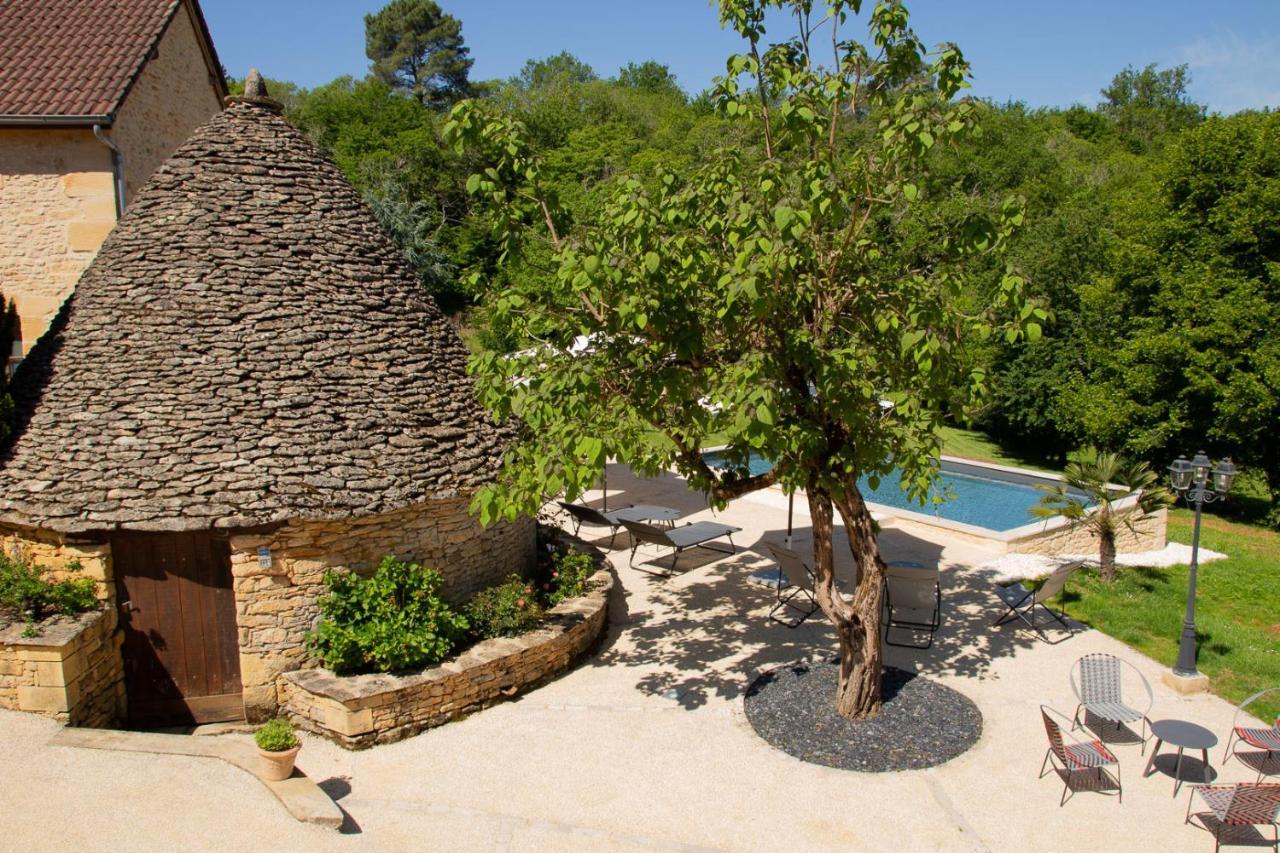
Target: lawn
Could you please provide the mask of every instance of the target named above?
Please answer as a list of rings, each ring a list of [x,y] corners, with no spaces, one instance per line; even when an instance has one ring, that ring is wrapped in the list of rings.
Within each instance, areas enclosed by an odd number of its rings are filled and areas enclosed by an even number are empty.
[[[1196,623],[1199,641],[1199,669],[1210,677],[1213,691],[1236,704],[1260,689],[1280,686],[1280,533],[1205,515],[1202,524],[1201,546],[1230,555],[1227,559],[1206,564],[1199,571]],[[1103,631],[1162,663],[1172,665],[1176,659],[1186,600],[1189,571],[1184,565],[1170,568],[1120,568],[1117,580],[1111,585],[1104,584],[1096,572],[1076,573],[1063,596],[1067,614]],[[1189,543],[1192,537],[1192,512],[1180,508],[1170,515],[1169,539]],[[1249,708],[1264,721],[1280,714],[1280,695],[1273,695]]]
[[[1280,687],[1280,532],[1207,514],[1202,521],[1202,546],[1228,555],[1228,559],[1204,565],[1199,574],[1196,621],[1200,647],[1199,668],[1210,677],[1213,691],[1236,704],[1264,687]],[[1115,584],[1105,585],[1094,570],[1075,574],[1064,595],[1068,614],[1118,639],[1158,661],[1170,665],[1176,660],[1187,595],[1188,568],[1121,568]],[[982,433],[951,428],[943,428],[944,452],[951,455],[1045,470],[1052,470],[1003,450]],[[1193,512],[1179,508],[1170,514],[1169,539],[1190,544],[1192,538]],[[1280,714],[1280,694],[1250,707],[1262,719]],[[1240,497],[1255,499],[1248,492]]]

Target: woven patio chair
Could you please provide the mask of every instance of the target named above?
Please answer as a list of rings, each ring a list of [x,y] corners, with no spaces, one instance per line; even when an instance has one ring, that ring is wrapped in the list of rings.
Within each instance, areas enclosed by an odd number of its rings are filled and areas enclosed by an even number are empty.
[[[997,585],[994,592],[1009,610],[995,622],[992,627],[999,627],[1016,618],[1027,624],[1047,643],[1052,643],[1036,619],[1036,606],[1040,607],[1064,628],[1069,636],[1073,633],[1063,614],[1056,613],[1044,603],[1062,591],[1070,575],[1084,564],[1082,560],[1059,565],[1039,589],[1032,590],[1021,584],[1002,586]]]
[[[1240,717],[1248,706],[1258,699],[1266,695],[1280,692],[1280,687],[1273,687],[1257,692],[1246,699],[1237,707],[1232,723],[1232,730],[1229,736],[1223,760],[1224,763],[1232,757],[1236,757],[1248,767],[1252,760],[1258,760],[1258,775],[1256,781],[1260,782],[1263,775],[1271,775],[1276,771],[1265,769],[1274,765],[1276,770],[1280,770],[1280,716],[1276,717],[1274,724],[1269,728],[1246,727],[1239,724]],[[1242,753],[1238,752],[1241,744],[1247,744],[1255,749]]]
[[[819,609],[814,590],[814,573],[797,552],[771,542],[764,542],[765,546],[779,566],[785,583],[780,579],[776,589],[776,602],[769,613],[769,618],[789,628],[796,628]],[[789,618],[777,614],[792,611],[796,616]]]
[[[1184,823],[1192,823],[1193,818],[1198,818],[1201,827],[1211,832],[1215,840],[1215,853],[1220,849],[1225,839],[1228,843],[1255,846],[1262,844],[1272,846],[1273,850],[1280,851],[1280,827],[1276,824],[1280,816],[1280,783],[1255,783],[1216,786],[1212,785],[1194,786],[1190,798]],[[1192,807],[1198,794],[1208,807],[1208,811],[1192,813]],[[1258,830],[1259,826],[1271,826],[1273,837],[1269,840]]]
[[[942,601],[938,571],[888,565],[885,571],[885,606],[887,614],[885,621],[884,642],[889,645],[908,648],[927,649],[932,646],[936,632],[941,625],[941,605]],[[895,630],[927,634],[927,641],[923,643],[896,642],[890,638],[890,631]]]
[[[1087,722],[1090,715],[1115,725],[1117,733],[1125,723],[1142,722],[1141,741],[1143,755],[1148,738],[1150,722],[1148,716],[1154,701],[1151,686],[1139,670],[1128,662],[1109,654],[1095,653],[1083,656],[1074,663],[1070,672],[1070,684],[1078,702],[1073,722],[1073,729]],[[1132,694],[1126,696],[1123,687],[1125,671],[1130,673],[1129,683],[1141,686],[1144,696],[1135,700]],[[1080,719],[1083,710],[1084,720]]]
[[[1054,771],[1064,774],[1064,787],[1060,802],[1060,808],[1075,792],[1070,784],[1073,776],[1082,775],[1096,779],[1096,790],[1100,793],[1106,793],[1107,782],[1114,782],[1120,803],[1123,797],[1119,761],[1100,740],[1081,741],[1071,738],[1070,744],[1059,720],[1065,721],[1065,716],[1048,706],[1041,705],[1040,709],[1049,742],[1039,777],[1043,778],[1046,774],[1046,766],[1051,766]],[[1107,767],[1115,767],[1114,775],[1107,771]]]

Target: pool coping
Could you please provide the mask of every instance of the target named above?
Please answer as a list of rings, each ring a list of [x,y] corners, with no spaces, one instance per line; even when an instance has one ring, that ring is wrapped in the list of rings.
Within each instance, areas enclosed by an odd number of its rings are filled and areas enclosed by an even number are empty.
[[[883,526],[892,526],[895,521],[904,521],[966,536],[998,543],[1007,547],[1040,538],[1078,523],[1061,515],[1032,522],[1002,531],[943,518],[923,512],[867,501],[867,506]],[[1013,475],[1025,481],[1046,482],[1062,482],[1063,476],[1053,472],[1041,471],[962,457],[943,454],[938,457],[941,463]],[[1111,506],[1116,513],[1123,513],[1136,505],[1140,497],[1140,492],[1115,502]],[[706,448],[701,452],[710,453],[725,449],[725,444],[717,447]],[[775,485],[768,488],[786,494],[780,486]],[[1115,484],[1107,486],[1119,489],[1124,487]]]

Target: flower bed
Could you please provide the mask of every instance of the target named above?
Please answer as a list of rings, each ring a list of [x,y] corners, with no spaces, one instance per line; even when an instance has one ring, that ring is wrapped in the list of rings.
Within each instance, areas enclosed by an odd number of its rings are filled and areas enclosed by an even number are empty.
[[[325,669],[306,669],[282,674],[277,683],[280,707],[299,727],[326,737],[347,748],[357,749],[403,739],[515,696],[563,672],[599,638],[607,622],[607,601],[614,582],[611,573],[599,569],[591,578],[587,594],[561,602],[547,611],[545,623],[524,635],[484,640],[440,664],[406,675],[378,674],[339,676]]]

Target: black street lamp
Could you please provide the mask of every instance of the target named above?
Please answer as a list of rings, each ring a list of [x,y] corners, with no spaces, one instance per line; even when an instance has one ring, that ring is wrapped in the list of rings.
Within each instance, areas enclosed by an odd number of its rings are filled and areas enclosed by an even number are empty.
[[[1195,506],[1195,517],[1186,611],[1177,662],[1173,669],[1175,675],[1185,678],[1198,678],[1195,621],[1195,604],[1202,505],[1226,498],[1237,471],[1229,457],[1213,465],[1203,450],[1189,461],[1182,455],[1169,466],[1171,486],[1177,493]]]

